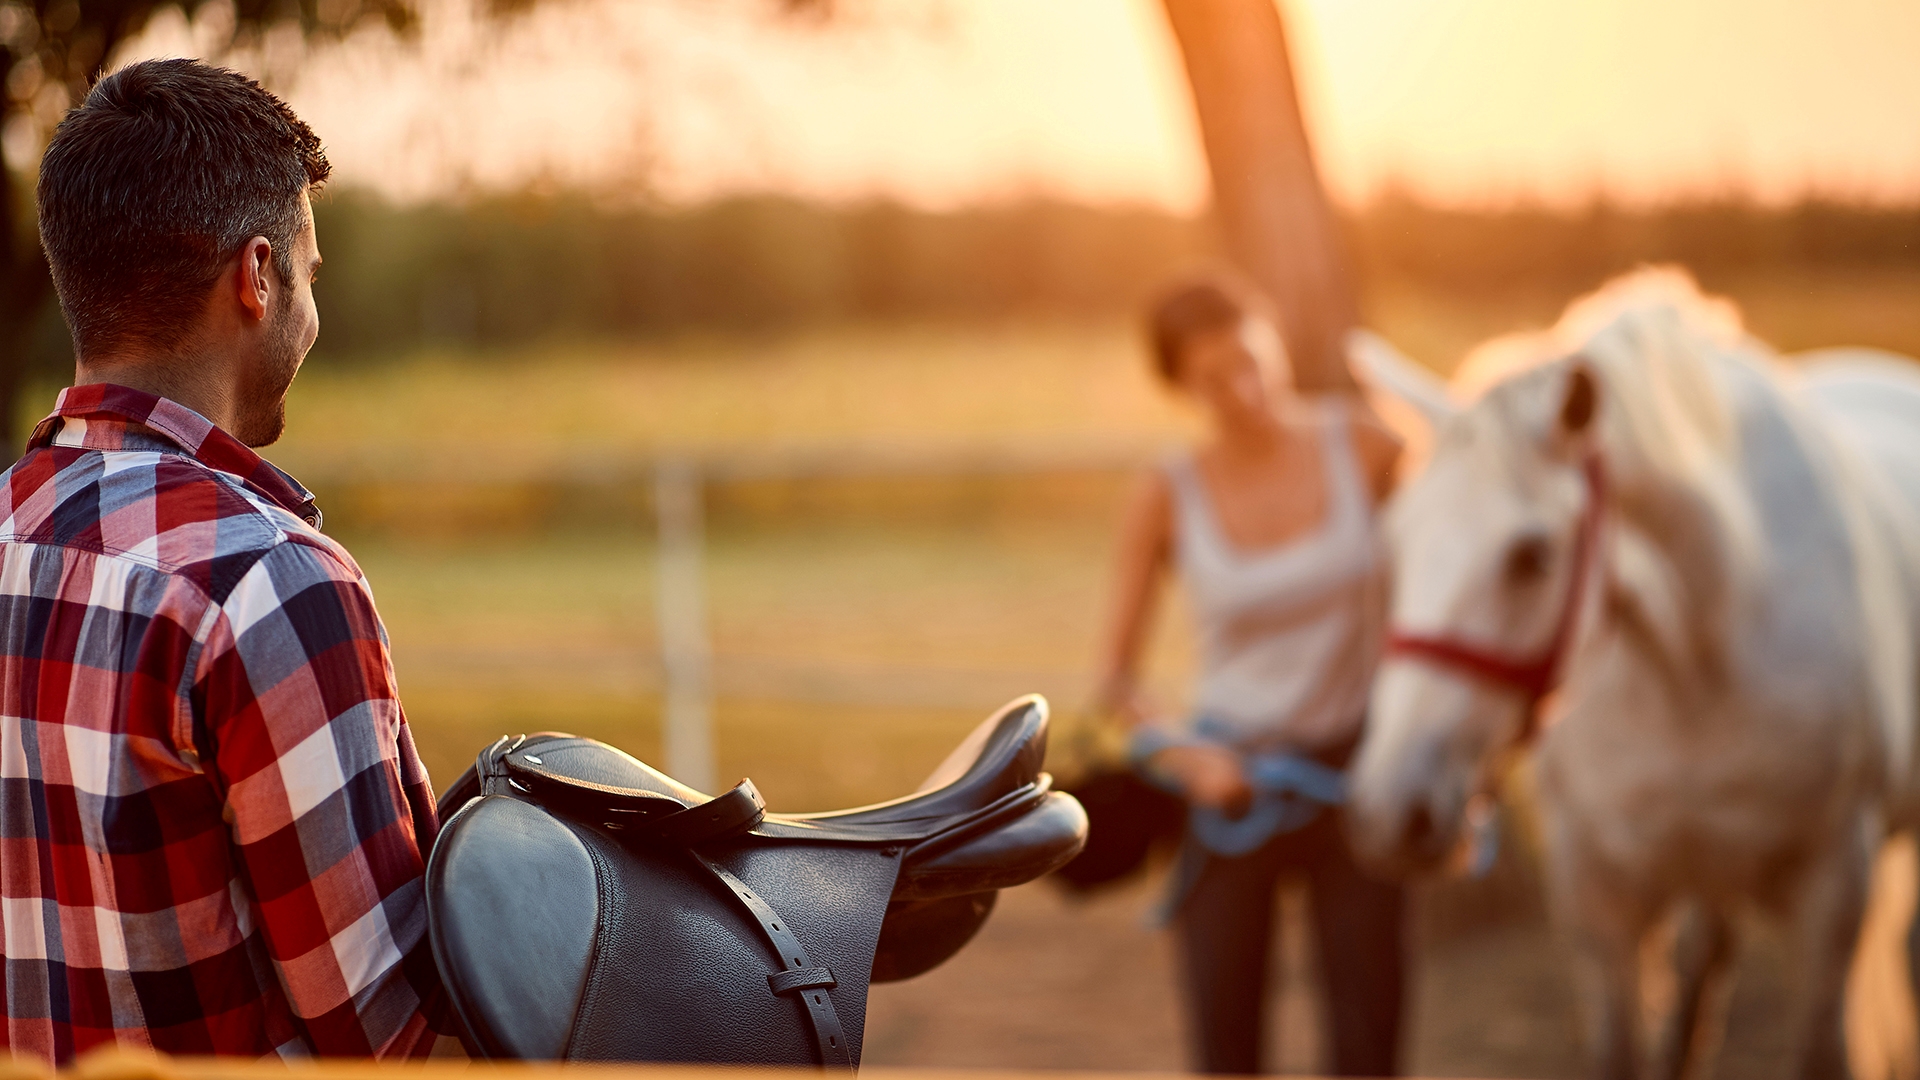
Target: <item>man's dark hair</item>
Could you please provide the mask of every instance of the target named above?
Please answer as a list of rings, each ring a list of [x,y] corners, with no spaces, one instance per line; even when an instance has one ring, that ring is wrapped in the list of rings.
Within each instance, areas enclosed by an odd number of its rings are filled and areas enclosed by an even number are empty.
[[[1177,382],[1180,351],[1192,337],[1202,333],[1236,326],[1250,314],[1271,318],[1268,306],[1255,289],[1230,272],[1213,270],[1184,279],[1164,291],[1150,307],[1147,322],[1148,337],[1155,371],[1168,383]]]
[[[138,62],[103,78],[57,128],[40,164],[38,214],[41,239],[77,354],[84,358],[138,342],[162,349],[176,347],[199,320],[210,290],[228,261],[255,235],[267,238],[281,282],[292,284],[291,243],[304,224],[300,195],[325,180],[331,171],[317,136],[279,99],[239,73],[189,60]]]

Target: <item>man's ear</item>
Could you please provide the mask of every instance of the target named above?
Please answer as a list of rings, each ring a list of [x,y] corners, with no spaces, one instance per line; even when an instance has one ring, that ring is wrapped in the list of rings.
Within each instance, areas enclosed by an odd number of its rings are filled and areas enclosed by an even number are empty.
[[[253,236],[242,248],[238,262],[238,279],[239,300],[244,310],[256,320],[264,319],[271,308],[274,283],[272,265],[273,252],[270,242],[263,236]]]

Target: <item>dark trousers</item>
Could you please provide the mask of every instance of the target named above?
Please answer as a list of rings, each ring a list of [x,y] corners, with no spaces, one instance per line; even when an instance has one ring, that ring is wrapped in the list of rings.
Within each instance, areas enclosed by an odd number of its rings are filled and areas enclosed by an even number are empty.
[[[1200,1071],[1219,1074],[1253,1074],[1261,1070],[1268,977],[1278,888],[1284,880],[1303,878],[1307,886],[1329,1028],[1333,1074],[1345,1076],[1395,1075],[1402,1009],[1404,902],[1401,888],[1365,876],[1349,854],[1338,813],[1329,811],[1299,831],[1279,835],[1252,854],[1237,859],[1208,855],[1178,914],[1184,985]]]

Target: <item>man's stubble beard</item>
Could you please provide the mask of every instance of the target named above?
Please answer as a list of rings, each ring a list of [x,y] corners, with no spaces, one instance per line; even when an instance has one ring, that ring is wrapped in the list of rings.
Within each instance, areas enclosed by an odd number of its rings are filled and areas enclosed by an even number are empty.
[[[242,387],[237,409],[235,437],[249,447],[259,448],[271,445],[281,437],[285,428],[285,398],[304,356],[299,329],[293,315],[293,301],[289,291],[275,317],[273,331],[253,377]]]

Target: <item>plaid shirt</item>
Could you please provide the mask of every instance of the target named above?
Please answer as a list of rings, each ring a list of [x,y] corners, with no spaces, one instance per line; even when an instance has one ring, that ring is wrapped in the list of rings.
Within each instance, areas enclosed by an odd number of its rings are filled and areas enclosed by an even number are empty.
[[[0,484],[0,908],[4,925],[6,1048],[56,1063],[109,1041],[185,1054],[422,1055],[432,1046],[444,998],[427,943],[422,866],[437,829],[432,793],[397,698],[386,638],[365,579],[346,551],[318,531],[319,514],[303,487],[187,407],[120,386],[70,387]]]

